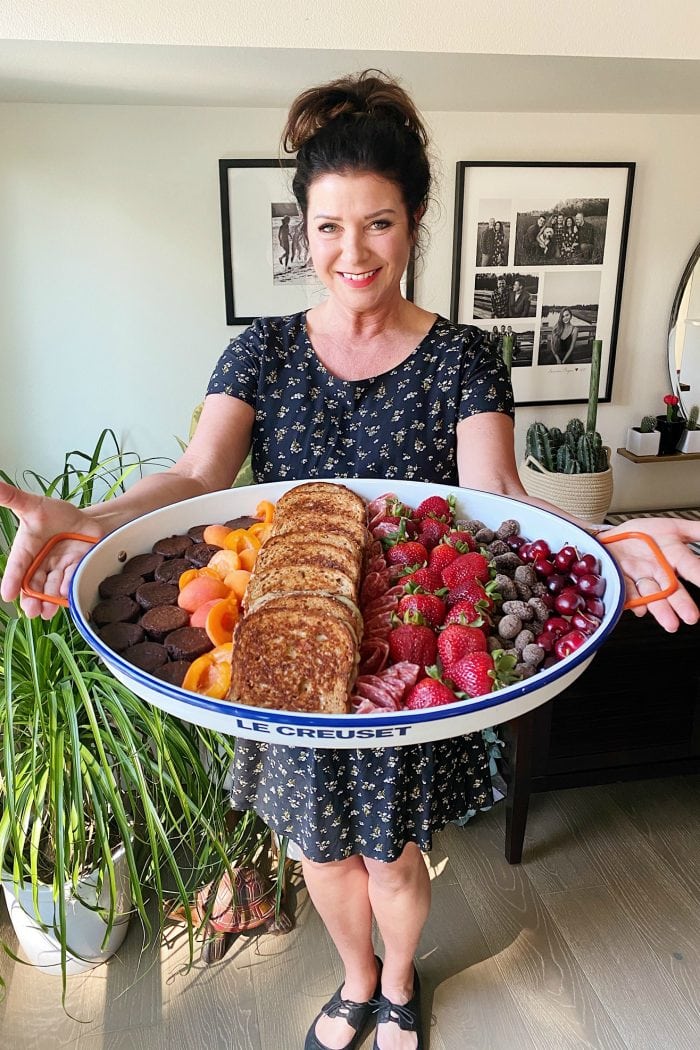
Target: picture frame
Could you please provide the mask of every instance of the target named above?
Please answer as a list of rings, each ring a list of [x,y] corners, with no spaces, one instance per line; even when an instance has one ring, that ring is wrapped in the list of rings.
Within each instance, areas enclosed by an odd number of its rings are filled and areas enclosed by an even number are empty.
[[[457,161],[455,211],[450,317],[455,322],[473,324],[485,330],[489,344],[499,349],[505,333],[515,338],[511,375],[516,405],[575,404],[588,401],[593,339],[602,340],[599,402],[611,402],[614,366],[635,169],[634,162]]]
[[[219,159],[219,178],[226,323],[231,326],[251,324],[259,316],[283,316],[308,309],[324,300],[327,292],[314,273],[298,207],[292,191],[292,182],[296,161],[292,159],[237,159]],[[413,302],[415,262],[413,250],[401,285],[405,296]]]

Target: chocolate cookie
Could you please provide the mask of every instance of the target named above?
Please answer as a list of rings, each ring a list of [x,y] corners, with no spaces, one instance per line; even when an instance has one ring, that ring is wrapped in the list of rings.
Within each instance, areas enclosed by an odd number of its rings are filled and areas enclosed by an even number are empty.
[[[191,661],[209,651],[214,647],[204,628],[183,627],[170,633],[166,638],[164,643],[170,658],[174,661],[187,660]]]
[[[191,567],[202,568],[206,566],[212,558],[221,548],[215,545],[202,543],[197,543],[188,548],[185,553],[185,557]]]
[[[123,568],[124,572],[136,573],[142,576],[145,580],[152,580],[157,569],[165,560],[163,554],[155,554],[154,553],[137,555],[126,562]]]
[[[226,528],[233,530],[236,529],[247,529],[253,525],[261,523],[261,519],[249,516],[240,516],[224,523]]]
[[[193,541],[193,542],[198,544],[203,542],[203,534],[208,526],[207,524],[202,524],[190,528],[187,533]]]
[[[174,535],[157,541],[152,548],[152,553],[161,554],[167,558],[178,558],[183,556],[188,548],[193,544],[192,538],[187,535]]]
[[[134,665],[148,672],[153,671],[167,662],[167,652],[163,645],[153,642],[145,641],[130,647],[122,653],[123,658]]]
[[[167,584],[154,581],[155,582],[145,583],[140,586],[136,592],[135,596],[138,603],[142,608],[148,610],[163,605],[176,605],[179,593],[177,585],[173,584]]]
[[[106,599],[114,598],[125,595],[129,596],[133,596],[138,588],[145,582],[143,576],[130,572],[123,572],[109,576],[100,582],[98,589],[101,598]]]
[[[143,641],[145,636],[143,627],[136,623],[116,622],[108,624],[99,630],[99,636],[109,648],[118,653],[122,652],[126,649]]]
[[[186,571],[193,567],[183,558],[174,558],[163,560],[161,565],[155,570],[155,580],[162,583],[172,583],[177,584],[180,576]]]
[[[169,633],[186,626],[189,622],[189,616],[187,612],[176,605],[163,605],[152,608],[143,615],[139,623],[151,640],[162,642]]]
[[[187,672],[191,665],[189,661],[178,660],[166,662],[154,671],[154,676],[176,686],[181,686]]]
[[[98,626],[104,626],[111,623],[135,621],[141,610],[137,602],[125,595],[98,602],[92,613],[92,620]]]

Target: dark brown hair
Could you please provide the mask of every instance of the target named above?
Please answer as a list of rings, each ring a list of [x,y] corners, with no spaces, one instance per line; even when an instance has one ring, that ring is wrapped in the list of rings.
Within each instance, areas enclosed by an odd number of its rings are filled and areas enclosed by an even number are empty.
[[[415,234],[418,221],[427,206],[431,183],[430,165],[427,152],[428,136],[424,125],[411,99],[395,80],[378,70],[370,69],[305,91],[293,101],[282,135],[282,146],[286,153],[297,153],[293,190],[305,222],[307,212],[309,187],[316,177],[326,174],[342,174],[348,172],[369,172],[391,180],[400,188],[407,211],[410,233]]]

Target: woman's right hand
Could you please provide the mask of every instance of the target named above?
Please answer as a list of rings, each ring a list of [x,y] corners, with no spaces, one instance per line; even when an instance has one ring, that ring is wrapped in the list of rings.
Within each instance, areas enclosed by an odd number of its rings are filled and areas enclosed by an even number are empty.
[[[21,594],[22,580],[35,557],[50,538],[60,532],[71,532],[101,538],[105,533],[98,520],[68,502],[34,495],[0,481],[0,506],[8,507],[19,520],[19,526],[0,586],[0,597],[5,601],[14,601],[19,595],[22,609],[30,617],[39,616],[49,620],[56,612],[59,606]],[[67,597],[70,579],[75,568],[87,549],[85,543],[77,541],[63,541],[54,547],[29,582],[33,588],[44,593]]]

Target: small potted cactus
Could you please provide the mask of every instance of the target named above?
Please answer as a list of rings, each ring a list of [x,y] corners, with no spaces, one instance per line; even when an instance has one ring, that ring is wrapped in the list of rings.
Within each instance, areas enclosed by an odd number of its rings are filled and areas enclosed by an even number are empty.
[[[640,425],[628,428],[625,446],[628,451],[639,456],[656,456],[659,451],[660,434],[657,429],[657,420],[655,415],[646,415],[642,417]]]
[[[612,497],[612,471],[610,465],[610,449],[603,444],[600,434],[596,430],[587,431],[582,420],[573,418],[563,431],[536,421],[529,426],[526,437],[526,458],[519,470],[521,480],[528,494],[547,500],[583,519],[598,522],[602,520],[610,505]]]
[[[700,453],[700,428],[698,425],[698,418],[700,411],[699,406],[695,405],[690,408],[685,424],[685,428],[677,445],[677,451],[684,453]]]

